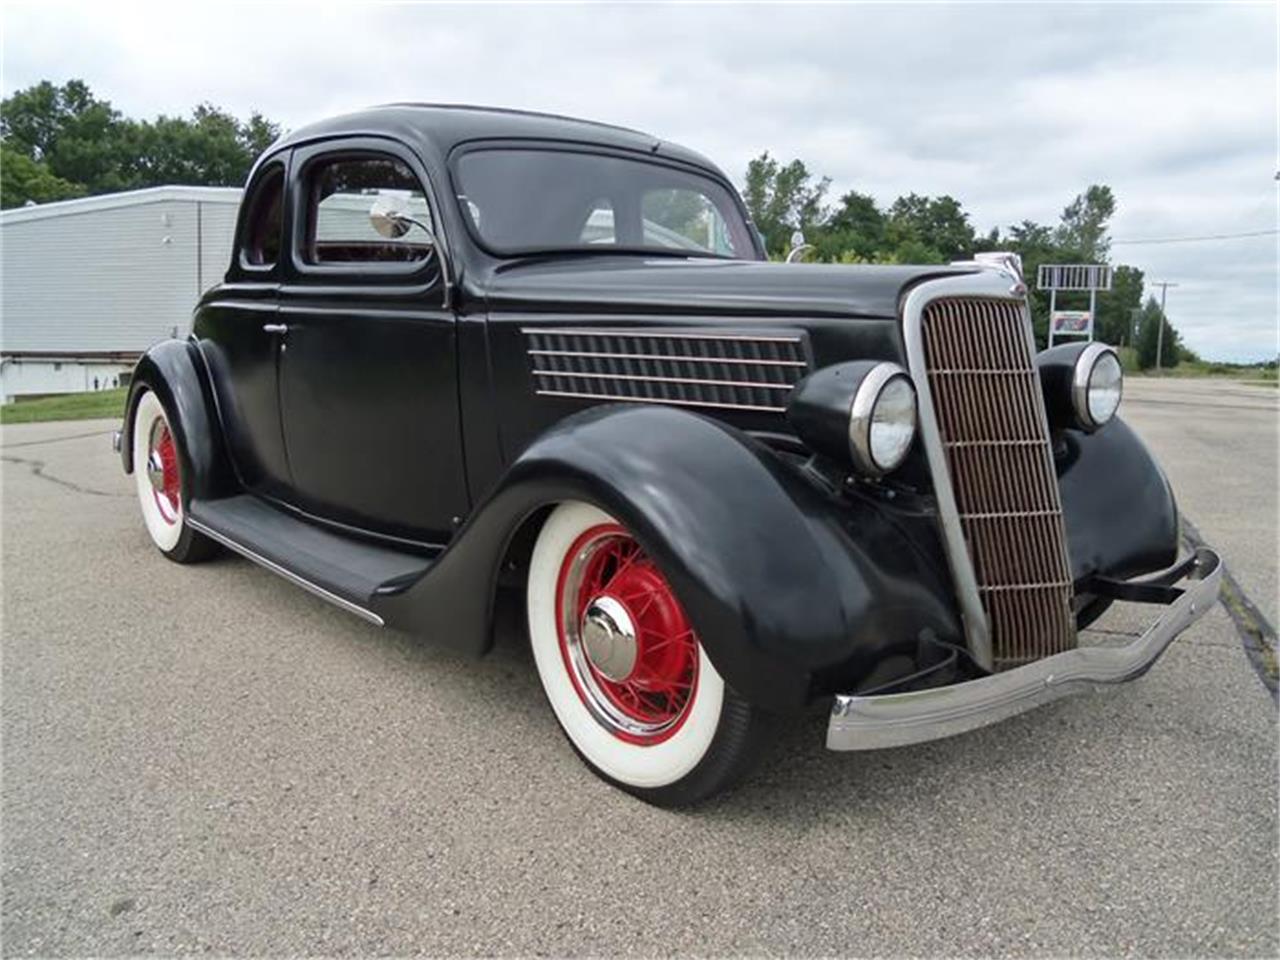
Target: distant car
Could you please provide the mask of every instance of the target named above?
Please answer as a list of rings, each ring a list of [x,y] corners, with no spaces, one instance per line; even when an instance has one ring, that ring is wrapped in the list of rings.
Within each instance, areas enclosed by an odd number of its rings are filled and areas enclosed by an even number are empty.
[[[1134,433],[1118,417],[1122,368],[1109,346],[1079,343],[1036,354],[1019,265],[1006,255],[950,266],[832,266],[771,263],[730,180],[697,153],[638,132],[565,118],[481,108],[393,105],[322,122],[281,139],[259,160],[248,181],[226,280],[201,298],[189,340],[158,343],[137,364],[119,446],[154,544],[173,561],[196,562],[224,545],[356,615],[479,655],[489,649],[500,612],[519,610],[547,699],[574,749],[598,776],[654,804],[687,804],[726,786],[745,770],[779,715],[829,709],[828,747],[842,751],[890,747],[961,733],[1081,689],[1136,678],[1213,602],[1222,570],[1209,549],[1179,554],[1179,518],[1168,482]],[[1118,598],[1165,605],[1145,635],[1122,647],[1078,647],[1076,633]]]

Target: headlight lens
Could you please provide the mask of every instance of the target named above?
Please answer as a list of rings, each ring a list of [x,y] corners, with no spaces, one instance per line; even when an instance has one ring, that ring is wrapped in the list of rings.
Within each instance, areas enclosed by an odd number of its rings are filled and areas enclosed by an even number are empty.
[[[872,369],[859,386],[852,405],[850,425],[850,444],[854,462],[861,472],[874,477],[895,470],[905,458],[916,432],[916,396],[910,377],[897,364],[883,363]]]
[[[899,376],[890,380],[881,391],[873,413],[870,431],[870,451],[872,460],[885,471],[891,470],[900,464],[907,452],[914,436],[916,423],[915,393],[911,383],[904,377]]]
[[[1088,393],[1088,404],[1090,416],[1095,423],[1101,425],[1110,420],[1115,413],[1120,403],[1122,392],[1122,372],[1121,365],[1115,354],[1108,352],[1101,357],[1095,365],[1089,380]]]
[[[1078,356],[1073,381],[1072,401],[1074,409],[1082,427],[1087,430],[1098,429],[1113,418],[1121,401],[1123,374],[1119,359],[1112,349],[1102,344],[1092,344]]]

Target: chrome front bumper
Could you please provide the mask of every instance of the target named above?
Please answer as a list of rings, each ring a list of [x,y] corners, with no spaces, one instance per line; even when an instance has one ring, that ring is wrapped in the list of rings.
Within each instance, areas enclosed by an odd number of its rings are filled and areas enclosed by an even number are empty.
[[[867,750],[894,747],[948,737],[989,725],[1063,697],[1133,680],[1145,673],[1181,632],[1205,614],[1217,600],[1222,571],[1221,559],[1211,549],[1199,548],[1182,592],[1141,636],[1123,647],[1098,647],[1073,649],[1012,670],[947,686],[903,693],[866,696],[837,695],[828,726],[827,747],[834,750]]]

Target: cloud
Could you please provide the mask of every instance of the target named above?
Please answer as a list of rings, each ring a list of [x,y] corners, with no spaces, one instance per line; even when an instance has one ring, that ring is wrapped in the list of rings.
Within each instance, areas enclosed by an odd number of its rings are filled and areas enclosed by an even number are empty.
[[[41,80],[81,77],[128,114],[184,113],[206,100],[243,115],[254,109],[293,127],[333,113],[391,100],[469,102],[548,110],[634,126],[701,150],[738,180],[750,158],[765,149],[833,178],[833,194],[855,188],[888,202],[902,192],[947,193],[960,199],[982,231],[1026,219],[1052,223],[1073,196],[1094,181],[1111,184],[1119,200],[1115,237],[1184,236],[1276,228],[1276,9],[1268,5],[663,5],[43,4],[5,6],[3,92]],[[1208,357],[1274,357],[1277,348],[1276,243],[1265,238],[1182,245],[1114,247],[1113,257],[1183,285],[1169,292],[1169,314],[1191,345]]]

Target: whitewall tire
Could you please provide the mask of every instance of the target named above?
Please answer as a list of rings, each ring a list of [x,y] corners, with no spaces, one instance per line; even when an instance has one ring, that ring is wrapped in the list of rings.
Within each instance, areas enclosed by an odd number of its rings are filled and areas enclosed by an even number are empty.
[[[527,584],[528,627],[534,659],[546,696],[565,735],[584,761],[602,778],[652,803],[671,806],[695,801],[729,784],[750,766],[769,723],[727,686],[706,653],[668,582],[623,524],[593,505],[570,501],[555,508],[542,527],[532,555]]]
[[[131,431],[133,471],[137,495],[145,526],[153,543],[167,557],[177,562],[197,562],[215,553],[216,545],[186,523],[186,493],[177,436],[173,431],[166,411],[154,391],[144,390],[135,405]]]

